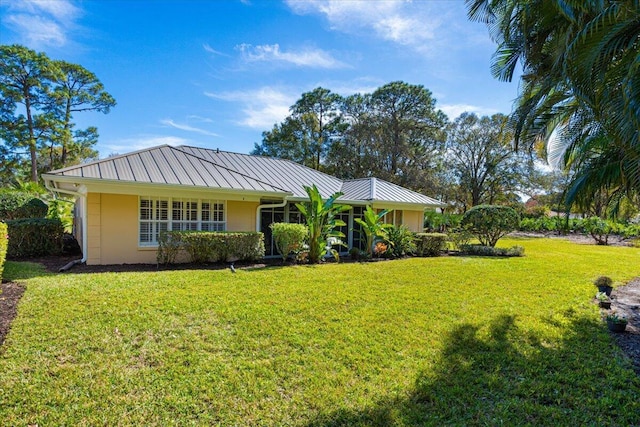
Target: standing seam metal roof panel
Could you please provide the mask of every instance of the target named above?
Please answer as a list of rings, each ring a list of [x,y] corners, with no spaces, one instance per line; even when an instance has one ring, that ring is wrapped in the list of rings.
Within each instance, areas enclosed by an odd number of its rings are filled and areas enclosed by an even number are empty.
[[[113,163],[118,179],[128,181],[134,181],[135,179],[130,166],[126,159],[127,158],[118,158],[113,160]]]
[[[159,168],[150,152],[139,152],[139,156],[146,171],[149,175],[150,179],[150,182],[159,183],[168,183],[162,174],[161,170]]]
[[[191,185],[195,185],[194,179],[186,172],[184,164],[185,164],[184,159],[178,158],[173,150],[161,150],[173,173],[174,173],[181,184]],[[186,157],[185,155],[180,157]]]
[[[274,186],[283,188],[291,192],[297,197],[307,197],[302,185],[316,184],[324,197],[341,190],[342,181],[334,177],[285,159],[277,159],[261,156],[257,156],[185,146],[181,146],[179,149],[210,160],[214,163],[233,169],[259,180],[263,180]]]
[[[345,194],[341,197],[346,200],[371,200],[371,178],[365,178],[363,179],[351,180],[343,182],[342,191]]]
[[[139,182],[152,182],[152,179],[145,166],[143,160],[139,154],[135,154],[126,158],[131,168],[134,177],[134,181]]]

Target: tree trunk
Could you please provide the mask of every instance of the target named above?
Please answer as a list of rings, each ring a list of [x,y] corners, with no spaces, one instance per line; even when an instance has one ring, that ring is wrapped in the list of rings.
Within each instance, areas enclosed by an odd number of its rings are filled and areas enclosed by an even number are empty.
[[[27,122],[29,133],[29,140],[28,142],[30,155],[31,165],[31,182],[38,182],[37,165],[37,157],[36,144],[34,132],[34,127],[32,115],[31,110],[31,106],[30,93],[26,87],[24,92],[25,102],[25,106],[27,117]]]

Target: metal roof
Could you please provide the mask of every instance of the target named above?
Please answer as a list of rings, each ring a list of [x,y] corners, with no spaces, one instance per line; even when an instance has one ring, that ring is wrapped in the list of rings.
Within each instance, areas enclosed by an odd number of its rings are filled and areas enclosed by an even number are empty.
[[[343,181],[335,177],[307,167],[289,160],[260,156],[235,153],[217,150],[185,146],[180,146],[179,149],[219,165],[223,166],[284,189],[293,194],[293,197],[307,199],[307,195],[302,186],[316,184],[322,195],[326,197],[341,190]]]
[[[119,156],[104,159],[49,172],[47,175],[96,179],[125,182],[180,185],[213,188],[265,192],[288,193],[285,189],[246,175],[167,145],[163,145]]]
[[[437,200],[389,182],[376,178],[364,178],[360,179],[345,180],[341,191],[344,193],[343,199],[348,200],[361,200],[408,204],[419,204],[433,206],[443,206],[443,204]]]
[[[288,160],[187,146],[173,147],[164,145],[49,172],[44,178],[55,180],[55,177],[78,178],[80,182],[86,179],[98,179],[121,182],[179,185],[276,194],[280,197],[284,193],[288,193],[292,199],[308,199],[303,186],[315,184],[324,198],[339,191],[345,194],[339,199],[351,202],[380,202],[421,205],[435,207],[444,205],[439,201],[397,185],[375,178],[343,180]]]
[[[372,179],[373,185],[373,200],[378,201],[386,201],[402,203],[408,203],[421,204],[433,206],[445,206],[442,202],[427,196],[400,186],[377,178]]]

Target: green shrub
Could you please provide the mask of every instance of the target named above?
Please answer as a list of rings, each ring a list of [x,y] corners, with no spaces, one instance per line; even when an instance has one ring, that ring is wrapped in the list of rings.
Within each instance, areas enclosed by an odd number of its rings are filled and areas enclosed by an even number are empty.
[[[292,254],[297,258],[298,254],[305,248],[305,241],[309,235],[309,231],[308,227],[302,224],[288,223],[272,223],[270,226],[275,244],[278,251],[282,257],[284,263],[290,254]]]
[[[547,206],[532,206],[534,207],[529,207],[524,209],[523,216],[526,218],[530,218],[534,219],[547,217],[548,214],[550,210]]]
[[[443,233],[418,233],[415,235],[416,239],[416,254],[420,256],[439,256],[441,252],[446,249],[447,241],[447,235]]]
[[[433,232],[441,232],[446,230],[450,228],[454,228],[459,226],[463,215],[458,214],[440,213],[439,212],[427,211],[424,215],[424,229]]]
[[[61,222],[56,219],[34,218],[28,219],[19,219],[7,221],[9,241],[7,253],[7,257],[12,258],[19,258],[52,255],[57,255],[63,252],[63,239],[64,229]]]
[[[28,193],[17,191],[5,191],[0,193],[0,220],[11,220],[29,218],[43,218],[47,215],[48,208],[47,204],[41,200]]]
[[[389,257],[396,258],[405,256],[415,254],[417,250],[414,234],[404,225],[388,227],[387,231],[387,236],[386,240],[389,242],[388,249],[385,255]]]
[[[158,239],[157,262],[160,264],[171,264],[175,263],[178,253],[183,249],[182,234],[179,232],[173,232],[165,231],[160,233]]]
[[[448,240],[452,245],[454,250],[460,251],[462,246],[469,243],[473,236],[468,230],[464,229],[456,229],[448,234]]]
[[[7,226],[4,222],[0,222],[0,281],[2,278],[4,265],[7,253],[8,245],[8,231]]]
[[[591,235],[594,239],[597,245],[607,245],[609,236],[614,230],[612,222],[593,216],[595,217],[590,217],[583,220],[583,227],[585,231]]]
[[[256,260],[264,257],[265,251],[263,234],[258,232],[211,232],[189,231],[169,231],[162,234],[159,243],[157,259],[159,263],[170,263],[175,262],[176,257],[180,250],[186,251],[189,256],[191,262],[200,263],[225,261],[227,262]]]
[[[486,256],[514,257],[519,257],[524,255],[524,248],[521,246],[515,246],[508,248],[499,248],[482,245],[472,244],[461,245],[461,252],[467,255]]]
[[[480,205],[472,208],[464,214],[460,225],[471,232],[479,240],[482,245],[487,246],[494,247],[499,239],[517,228],[520,222],[520,219],[517,213],[513,208],[505,206],[485,205]]]
[[[351,259],[356,260],[362,260],[367,259],[369,258],[369,254],[367,252],[360,249],[356,247],[352,247],[349,251],[349,255]]]

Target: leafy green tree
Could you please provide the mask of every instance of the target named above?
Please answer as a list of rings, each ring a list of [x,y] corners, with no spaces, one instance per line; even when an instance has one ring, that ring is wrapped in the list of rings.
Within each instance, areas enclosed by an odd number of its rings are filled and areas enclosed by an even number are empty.
[[[52,119],[45,111],[50,108],[53,101],[49,95],[51,82],[59,76],[59,72],[44,53],[39,53],[19,45],[2,45],[0,49],[0,94],[3,104],[0,131],[0,137],[6,149],[19,151],[22,147],[28,150],[30,161],[30,179],[35,182],[38,180],[37,165],[37,151],[42,137],[50,131]],[[18,103],[22,106],[23,113],[17,113]]]
[[[531,145],[542,139],[550,156],[559,160],[561,164],[576,171],[567,194],[568,202],[595,197],[602,188],[615,192],[638,193],[640,189],[640,76],[638,70],[638,54],[640,50],[640,8],[637,0],[599,1],[556,0],[466,0],[470,18],[487,23],[494,39],[498,44],[492,66],[492,73],[501,80],[511,81],[519,61],[523,66],[522,85],[512,120],[516,142]]]
[[[357,218],[353,220],[360,225],[366,237],[367,252],[370,258],[373,256],[373,247],[376,239],[387,240],[388,238],[388,229],[391,225],[384,224],[383,220],[385,215],[391,211],[385,209],[378,213],[370,206],[367,206],[365,211],[363,213],[363,219]]]
[[[51,158],[50,168],[66,167],[70,162],[74,163],[86,158],[96,158],[98,153],[90,148],[97,142],[97,128],[93,127],[73,132],[73,125],[72,121],[74,113],[81,112],[95,111],[107,114],[116,104],[115,100],[106,90],[95,74],[79,65],[61,61],[54,61],[54,65],[60,70],[52,94],[55,103],[54,107],[55,115],[61,124],[58,137],[59,155],[58,159]]]
[[[336,217],[338,214],[351,209],[351,206],[336,204],[336,200],[344,193],[337,192],[324,201],[317,187],[314,185],[310,187],[303,186],[309,198],[309,202],[303,203],[297,203],[296,206],[300,211],[304,217],[309,231],[309,261],[312,263],[318,263],[327,253],[327,240],[330,238],[345,238],[344,234],[336,228],[346,225],[343,221]],[[338,253],[332,250],[335,256]]]
[[[459,190],[456,195],[464,210],[483,203],[493,204],[505,196],[522,190],[530,182],[529,178],[534,171],[533,158],[522,152],[515,152],[512,147],[512,135],[507,126],[508,117],[501,114],[479,117],[474,114],[464,113],[448,126],[448,134],[446,156],[446,168],[454,174]]]
[[[343,126],[340,133],[339,137],[334,139],[327,153],[326,166],[329,173],[344,179],[350,179],[367,177],[375,175],[375,152],[372,148],[372,143],[375,139],[375,135],[377,130],[372,121],[373,113],[370,107],[371,94],[355,94],[345,98],[340,107]]]
[[[5,183],[11,182],[10,176],[23,179],[20,169],[24,166],[23,156],[28,153],[29,163],[29,179],[35,183],[38,179],[38,172],[76,164],[85,159],[97,157],[97,152],[93,149],[98,137],[97,129],[93,126],[83,130],[74,130],[73,116],[76,112],[95,111],[106,113],[116,104],[114,98],[105,91],[103,86],[94,74],[80,66],[62,61],[52,61],[43,53],[38,53],[21,45],[0,46],[0,95],[3,101],[0,110],[0,159],[4,161],[0,177]]]
[[[433,187],[435,176],[434,171],[440,167],[439,163],[446,138],[445,127],[447,120],[445,114],[435,108],[435,102],[430,91],[420,85],[413,85],[398,81],[387,84],[379,88],[371,94],[370,102],[371,116],[370,124],[374,127],[369,144],[370,155],[373,160],[372,173],[381,178],[418,191],[423,191]]]
[[[280,125],[276,124],[271,131],[263,132],[263,140],[261,145],[255,145],[252,154],[272,156],[293,160],[310,167],[319,170],[332,142],[342,127],[339,112],[341,97],[327,89],[319,87],[310,92],[303,93],[301,97],[290,109],[291,115]]]
[[[479,205],[472,208],[465,213],[461,222],[461,226],[470,232],[479,240],[481,245],[486,246],[495,247],[498,240],[517,228],[519,224],[520,220],[518,213],[512,208],[507,206],[483,205]]]

